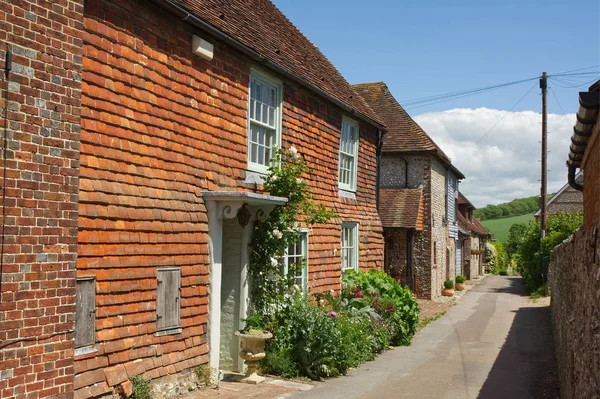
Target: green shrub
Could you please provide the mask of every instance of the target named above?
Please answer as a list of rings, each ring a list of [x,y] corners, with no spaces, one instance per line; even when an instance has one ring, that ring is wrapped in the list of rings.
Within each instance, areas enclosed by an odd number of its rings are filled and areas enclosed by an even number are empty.
[[[132,392],[131,399],[151,399],[149,386],[147,381],[146,381],[140,376],[133,376],[130,380],[132,383]]]
[[[464,283],[466,281],[466,277],[462,275],[460,275],[456,276],[456,280],[455,278],[456,283]]]
[[[500,276],[507,276],[508,274],[507,270],[500,270],[499,273]]]
[[[444,283],[444,287],[447,289],[453,289],[454,287],[454,282],[451,280],[445,280]]]
[[[357,299],[363,298],[386,322],[392,325],[394,329],[391,341],[391,345],[409,345],[418,325],[419,308],[413,293],[406,287],[402,287],[390,276],[384,272],[372,269],[367,272],[358,272],[351,270],[346,272],[342,278],[346,286],[341,295],[346,298]]]
[[[261,366],[265,372],[281,375],[288,378],[303,375],[313,379],[320,379],[345,374],[350,367],[354,367],[365,361],[373,358],[373,339],[370,332],[372,324],[367,317],[355,317],[316,307],[306,299],[298,295],[294,300],[287,304],[278,316],[273,338],[269,343],[267,350],[267,355]]]

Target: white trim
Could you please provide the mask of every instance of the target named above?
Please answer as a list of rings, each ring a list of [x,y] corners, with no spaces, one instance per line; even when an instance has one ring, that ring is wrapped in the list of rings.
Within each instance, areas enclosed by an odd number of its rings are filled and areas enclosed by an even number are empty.
[[[274,115],[274,124],[275,136],[273,145],[278,150],[281,146],[283,106],[283,82],[276,78],[252,67],[248,83],[247,119],[247,169],[254,172],[263,173],[267,173],[269,166],[257,163],[251,161],[251,125],[253,124],[268,129],[273,129],[273,127],[266,124],[261,121],[255,120],[251,120],[250,115],[250,111],[252,91],[252,80],[257,79],[267,84],[275,87],[276,91],[276,96],[275,100],[276,108]]]
[[[301,252],[300,257],[304,259],[304,266],[301,271],[301,275],[294,276],[295,280],[296,279],[301,276],[302,282],[301,287],[303,292],[306,293],[308,292],[308,274],[309,260],[308,256],[309,234],[309,229],[300,229],[301,236],[300,240],[301,248]],[[283,275],[285,276],[288,274],[289,260],[289,244],[287,249],[283,258]]]
[[[550,205],[555,199],[561,195],[564,191],[570,187],[568,181],[551,199],[547,201],[546,206]],[[583,175],[583,171],[579,171],[575,176],[576,183],[578,179]],[[537,209],[539,210],[533,215],[536,216],[540,216],[541,214],[541,209]]]
[[[339,189],[352,192],[356,192],[357,178],[359,145],[360,137],[360,123],[357,121],[349,118],[344,115],[342,118],[341,134],[340,139],[340,144],[338,152],[338,185]],[[354,127],[356,133],[354,144],[354,154],[347,153],[342,151],[342,146],[344,135],[344,124]],[[353,161],[352,168],[350,171],[350,183],[341,182],[341,169],[342,155],[349,157],[351,156]]]
[[[95,343],[95,344],[77,348],[74,349],[74,355],[75,357],[92,353],[99,351],[99,343]]]
[[[341,270],[343,274],[345,270],[353,269],[358,272],[359,259],[358,261],[359,251],[359,224],[356,222],[344,222],[341,227]],[[349,229],[353,232],[352,243],[352,247],[344,247],[344,229]],[[349,267],[344,267],[344,248],[352,248],[351,266],[350,264]]]

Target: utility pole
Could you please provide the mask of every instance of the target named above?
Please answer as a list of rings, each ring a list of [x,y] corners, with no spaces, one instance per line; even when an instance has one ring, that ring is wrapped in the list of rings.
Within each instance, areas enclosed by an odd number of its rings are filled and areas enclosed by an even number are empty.
[[[542,120],[541,163],[541,193],[540,197],[541,221],[541,238],[544,238],[546,234],[547,214],[547,203],[546,199],[547,187],[547,73],[544,71],[540,80],[540,87],[542,91]]]

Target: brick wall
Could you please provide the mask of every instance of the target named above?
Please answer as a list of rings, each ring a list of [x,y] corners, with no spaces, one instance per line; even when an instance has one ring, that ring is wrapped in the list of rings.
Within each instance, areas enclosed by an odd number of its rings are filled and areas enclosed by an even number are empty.
[[[73,330],[75,305],[75,269],[76,255],[81,79],[81,33],[83,14],[83,1],[42,2],[22,0],[0,2],[0,62],[4,69],[5,42],[13,53],[13,69],[8,81],[2,76],[0,84],[0,129],[8,122],[6,159],[1,163],[6,169],[6,179],[2,185],[6,190],[4,253],[0,306],[0,397],[7,399],[15,397],[39,398],[46,397],[63,398],[72,397],[73,381]]]
[[[600,114],[594,127],[592,136],[596,141],[591,141],[587,150],[589,153],[585,166],[583,187],[584,205],[584,226],[587,228],[594,226],[600,221],[600,197]]]
[[[215,58],[209,63],[191,54],[192,28],[143,1],[112,2],[99,0],[86,1],[85,17],[79,241],[78,275],[97,277],[97,352],[75,357],[76,387],[78,396],[94,396],[109,392],[135,374],[150,379],[179,372],[208,362],[206,341],[208,276],[207,216],[200,194],[208,190],[254,190],[255,186],[242,183],[246,176],[246,116],[251,61],[215,40]],[[375,128],[361,123],[357,200],[339,198],[337,187],[337,161],[342,115],[340,109],[283,79],[284,85],[283,146],[295,145],[314,171],[314,176],[307,176],[315,199],[335,208],[340,217],[328,225],[314,226],[309,238],[309,284],[314,292],[340,288],[341,271],[341,222],[354,221],[360,224],[360,268],[383,267],[383,230],[375,209],[376,147],[377,133]],[[156,269],[161,266],[181,267],[181,334],[156,337]]]
[[[552,295],[551,310],[561,392],[561,398],[569,399],[598,397],[600,390],[600,281],[600,235],[597,234],[600,224],[587,228],[582,228],[571,237],[552,251],[549,269],[549,285]]]

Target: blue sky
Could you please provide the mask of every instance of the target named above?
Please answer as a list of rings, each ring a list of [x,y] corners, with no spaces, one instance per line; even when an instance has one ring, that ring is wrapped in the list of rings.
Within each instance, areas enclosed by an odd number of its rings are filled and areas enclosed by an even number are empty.
[[[534,77],[545,71],[549,73],[566,71],[600,64],[600,0],[555,1],[504,0],[498,1],[388,1],[274,0],[274,2],[309,39],[313,41],[351,83],[384,80],[399,101]],[[421,108],[408,110],[413,114],[457,107],[509,109],[532,86],[531,82],[481,95]],[[566,90],[555,85],[554,91],[566,112],[574,112],[577,105],[576,89]],[[536,88],[515,110],[540,110],[539,89]],[[551,93],[550,110],[562,113]],[[588,82],[591,78],[578,78],[577,82]]]
[[[537,80],[527,82],[477,95],[417,108],[406,106],[407,100],[537,77],[544,71],[550,74],[595,66],[596,75],[563,78],[559,81],[549,80],[548,109],[550,114],[549,123],[549,192],[555,192],[566,183],[566,161],[569,141],[578,105],[578,91],[587,90],[587,85],[571,88],[559,87],[580,85],[600,76],[600,0],[531,1],[527,0],[463,1],[442,0],[402,1],[380,0],[367,1],[295,0],[272,0],[283,12],[329,59],[350,83],[385,81],[395,97],[452,159],[454,164],[468,177],[461,183],[461,191],[477,206],[508,201],[521,197],[539,194],[539,154],[541,98]],[[529,91],[520,103],[514,105]]]

